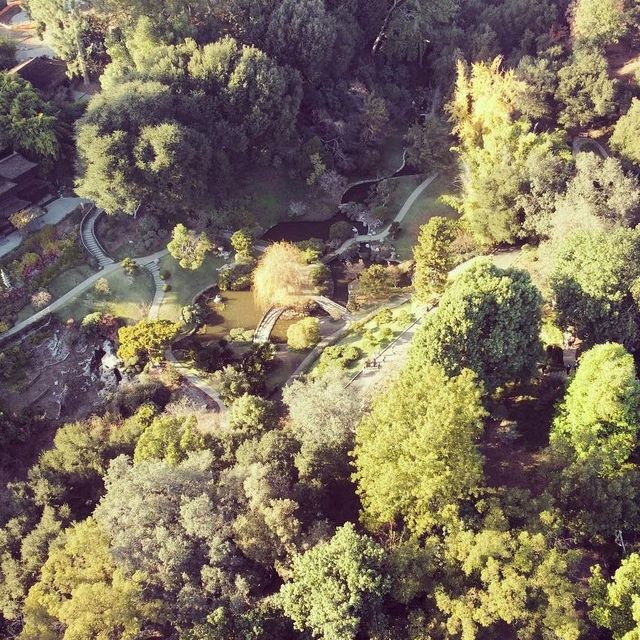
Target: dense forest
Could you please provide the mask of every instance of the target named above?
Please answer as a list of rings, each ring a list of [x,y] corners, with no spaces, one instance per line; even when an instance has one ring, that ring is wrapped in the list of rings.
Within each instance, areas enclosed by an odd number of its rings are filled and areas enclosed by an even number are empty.
[[[179,322],[162,319],[124,323],[108,314],[91,313],[68,332],[115,344],[126,378],[93,408],[66,422],[4,405],[27,363],[22,343],[0,343],[0,637],[24,640],[444,640],[639,639],[640,635],[640,383],[636,367],[640,341],[640,5],[635,0],[30,0],[23,5],[78,87],[92,86],[89,99],[79,102],[40,92],[9,71],[0,71],[0,146],[20,153],[104,211],[105,224],[165,246],[189,277],[221,243],[230,243],[237,262],[217,277],[232,291],[253,285],[263,307],[295,306],[298,293],[327,282],[322,242],[277,243],[261,248],[261,232],[273,225],[243,196],[245,177],[258,167],[306,184],[315,202],[336,205],[350,182],[379,172],[390,129],[401,130],[407,165],[418,174],[446,176],[449,185],[440,200],[452,213],[424,217],[408,268],[375,262],[356,274],[349,312],[375,304],[378,328],[396,318],[385,304],[408,273],[411,299],[428,310],[417,322],[404,365],[366,394],[355,393],[347,377],[357,347],[327,346],[314,370],[274,390],[265,383],[277,349],[258,340],[235,357],[225,341],[189,356],[216,381],[227,411],[219,414],[180,395],[177,371],[164,361],[167,348],[203,322],[199,305],[183,305]],[[301,351],[319,343],[318,322],[307,317],[290,330],[289,347]],[[351,234],[351,223],[331,226],[335,249]],[[0,68],[13,68],[12,45],[0,39]],[[392,196],[383,183],[370,197],[373,211]],[[363,320],[350,330],[374,341]],[[122,266],[133,278],[140,266],[127,257]],[[518,258],[506,267],[493,258],[501,252]],[[8,293],[18,261],[2,275]]]

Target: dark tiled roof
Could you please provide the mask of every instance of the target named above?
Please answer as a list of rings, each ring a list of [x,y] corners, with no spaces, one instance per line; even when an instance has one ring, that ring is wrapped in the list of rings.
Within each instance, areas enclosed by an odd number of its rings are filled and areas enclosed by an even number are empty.
[[[32,162],[23,157],[22,155],[16,152],[15,152],[4,158],[0,159],[0,178],[3,178],[7,180],[14,180],[37,166],[37,163]]]
[[[13,67],[9,72],[17,75],[31,83],[33,87],[42,91],[49,91],[61,85],[68,79],[66,75],[67,67],[66,63],[60,60],[55,60],[41,55],[40,57],[32,58]]]

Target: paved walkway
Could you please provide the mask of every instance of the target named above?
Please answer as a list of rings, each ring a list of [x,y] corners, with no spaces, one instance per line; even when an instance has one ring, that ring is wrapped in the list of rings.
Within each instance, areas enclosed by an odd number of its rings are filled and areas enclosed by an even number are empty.
[[[148,313],[148,320],[156,320],[158,319],[160,307],[164,299],[165,293],[164,289],[165,283],[160,277],[159,258],[169,253],[166,249],[162,255],[145,265],[145,267],[151,274],[153,278],[155,289],[154,297]]]
[[[165,359],[186,379],[193,385],[215,401],[221,414],[226,412],[227,408],[222,401],[215,387],[209,382],[197,371],[193,369],[184,363],[177,360],[171,349],[165,350]]]
[[[26,11],[22,11],[11,17],[8,24],[0,24],[0,34],[12,36],[16,41],[16,58],[19,63],[33,57],[43,56],[55,57],[54,53],[51,48],[38,37],[35,22],[30,21],[29,17]]]
[[[339,248],[323,257],[322,261],[326,263],[330,262],[338,256],[342,254],[349,249],[352,245],[364,242],[376,242],[384,240],[388,236],[391,225],[395,222],[400,224],[414,203],[422,193],[437,177],[438,173],[436,172],[423,181],[410,195],[389,225],[381,231],[375,234],[357,235],[345,241]]]
[[[414,335],[426,317],[437,309],[437,305],[430,308],[425,306],[422,310],[418,311],[418,316],[412,324],[381,352],[374,357],[383,364],[380,369],[366,368],[361,369],[351,380],[349,384],[360,393],[364,394],[369,393],[372,389],[404,367],[407,359],[410,345]],[[516,264],[520,256],[520,249],[512,249],[512,250],[497,252],[489,256],[497,262],[501,268],[507,268]],[[448,277],[456,277],[478,259],[487,256],[480,256],[471,259],[451,270]]]
[[[110,264],[114,263],[114,260],[106,254],[95,233],[95,225],[98,217],[103,212],[94,206],[83,218],[80,231],[82,242],[87,250],[97,261],[101,269]]]

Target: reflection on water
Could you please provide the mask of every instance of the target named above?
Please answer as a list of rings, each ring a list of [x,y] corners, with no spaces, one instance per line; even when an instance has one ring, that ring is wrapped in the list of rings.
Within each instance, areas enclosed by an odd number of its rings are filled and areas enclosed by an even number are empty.
[[[205,324],[198,332],[197,336],[204,341],[222,338],[227,338],[231,329],[240,328],[251,330],[255,330],[264,312],[256,304],[252,291],[230,291],[218,292],[217,288],[213,289],[203,295],[199,302],[207,308]],[[276,324],[270,340],[278,342],[286,340],[286,333],[289,326],[293,323],[295,319],[280,318]],[[213,301],[217,292],[222,298],[222,304],[217,304]]]
[[[342,213],[338,213],[328,220],[312,222],[302,221],[294,221],[284,222],[277,225],[268,230],[263,236],[264,240],[275,242],[286,240],[292,242],[299,242],[313,238],[317,238],[325,241],[329,239],[329,230],[332,224],[341,221],[346,221],[353,227],[357,229],[360,235],[366,232],[364,225],[360,223],[349,220],[347,216]]]

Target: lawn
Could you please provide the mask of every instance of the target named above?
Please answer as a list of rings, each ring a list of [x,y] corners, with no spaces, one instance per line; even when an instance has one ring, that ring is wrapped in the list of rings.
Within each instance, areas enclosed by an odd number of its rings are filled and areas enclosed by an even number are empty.
[[[132,279],[122,270],[117,270],[106,276],[111,291],[107,294],[97,294],[92,287],[58,311],[57,315],[64,321],[72,318],[77,322],[81,321],[87,314],[99,311],[105,313],[109,313],[130,323],[134,323],[146,317],[155,292],[152,275],[145,269],[139,269]]]
[[[381,157],[377,165],[360,177],[360,179],[365,179],[377,177],[384,177],[395,173],[401,165],[405,147],[404,138],[404,133],[397,129],[393,129],[381,143],[380,148]],[[350,176],[350,181],[354,179]]]
[[[302,177],[291,177],[284,168],[264,167],[256,167],[246,174],[241,187],[247,197],[246,208],[265,230],[279,222],[288,220],[288,209],[291,202],[300,201],[307,205],[306,220],[327,219],[337,211],[337,204],[316,188],[310,187]],[[394,129],[381,144],[381,155],[380,162],[363,176],[349,176],[349,183],[364,179],[386,176],[396,171],[401,165],[404,148],[403,135]],[[405,177],[398,179],[408,182]]]
[[[241,187],[244,191],[246,196],[246,207],[254,219],[266,230],[279,222],[288,220],[288,211],[290,203],[298,201],[306,204],[308,218],[325,219],[337,211],[337,205],[316,188],[310,187],[302,177],[290,177],[286,171],[281,168],[266,167],[256,167],[252,172],[246,175]]]
[[[373,208],[372,212],[377,214],[388,223],[397,215],[407,199],[415,189],[424,179],[423,176],[403,176],[390,179],[390,182],[395,186],[388,203],[384,206],[377,207]]]
[[[200,268],[194,271],[186,270],[179,266],[177,262],[169,255],[162,258],[160,262],[160,271],[169,271],[170,276],[167,282],[171,288],[165,295],[159,311],[159,319],[180,320],[180,308],[191,303],[194,296],[207,287],[217,283],[218,275],[217,269],[229,261],[209,254]]]
[[[447,205],[438,200],[441,195],[453,193],[455,190],[453,186],[453,176],[449,174],[441,174],[421,194],[407,213],[401,224],[401,232],[397,239],[393,241],[400,259],[410,259],[412,255],[412,248],[416,243],[420,227],[426,223],[431,217],[438,216],[457,217],[457,212]]]

